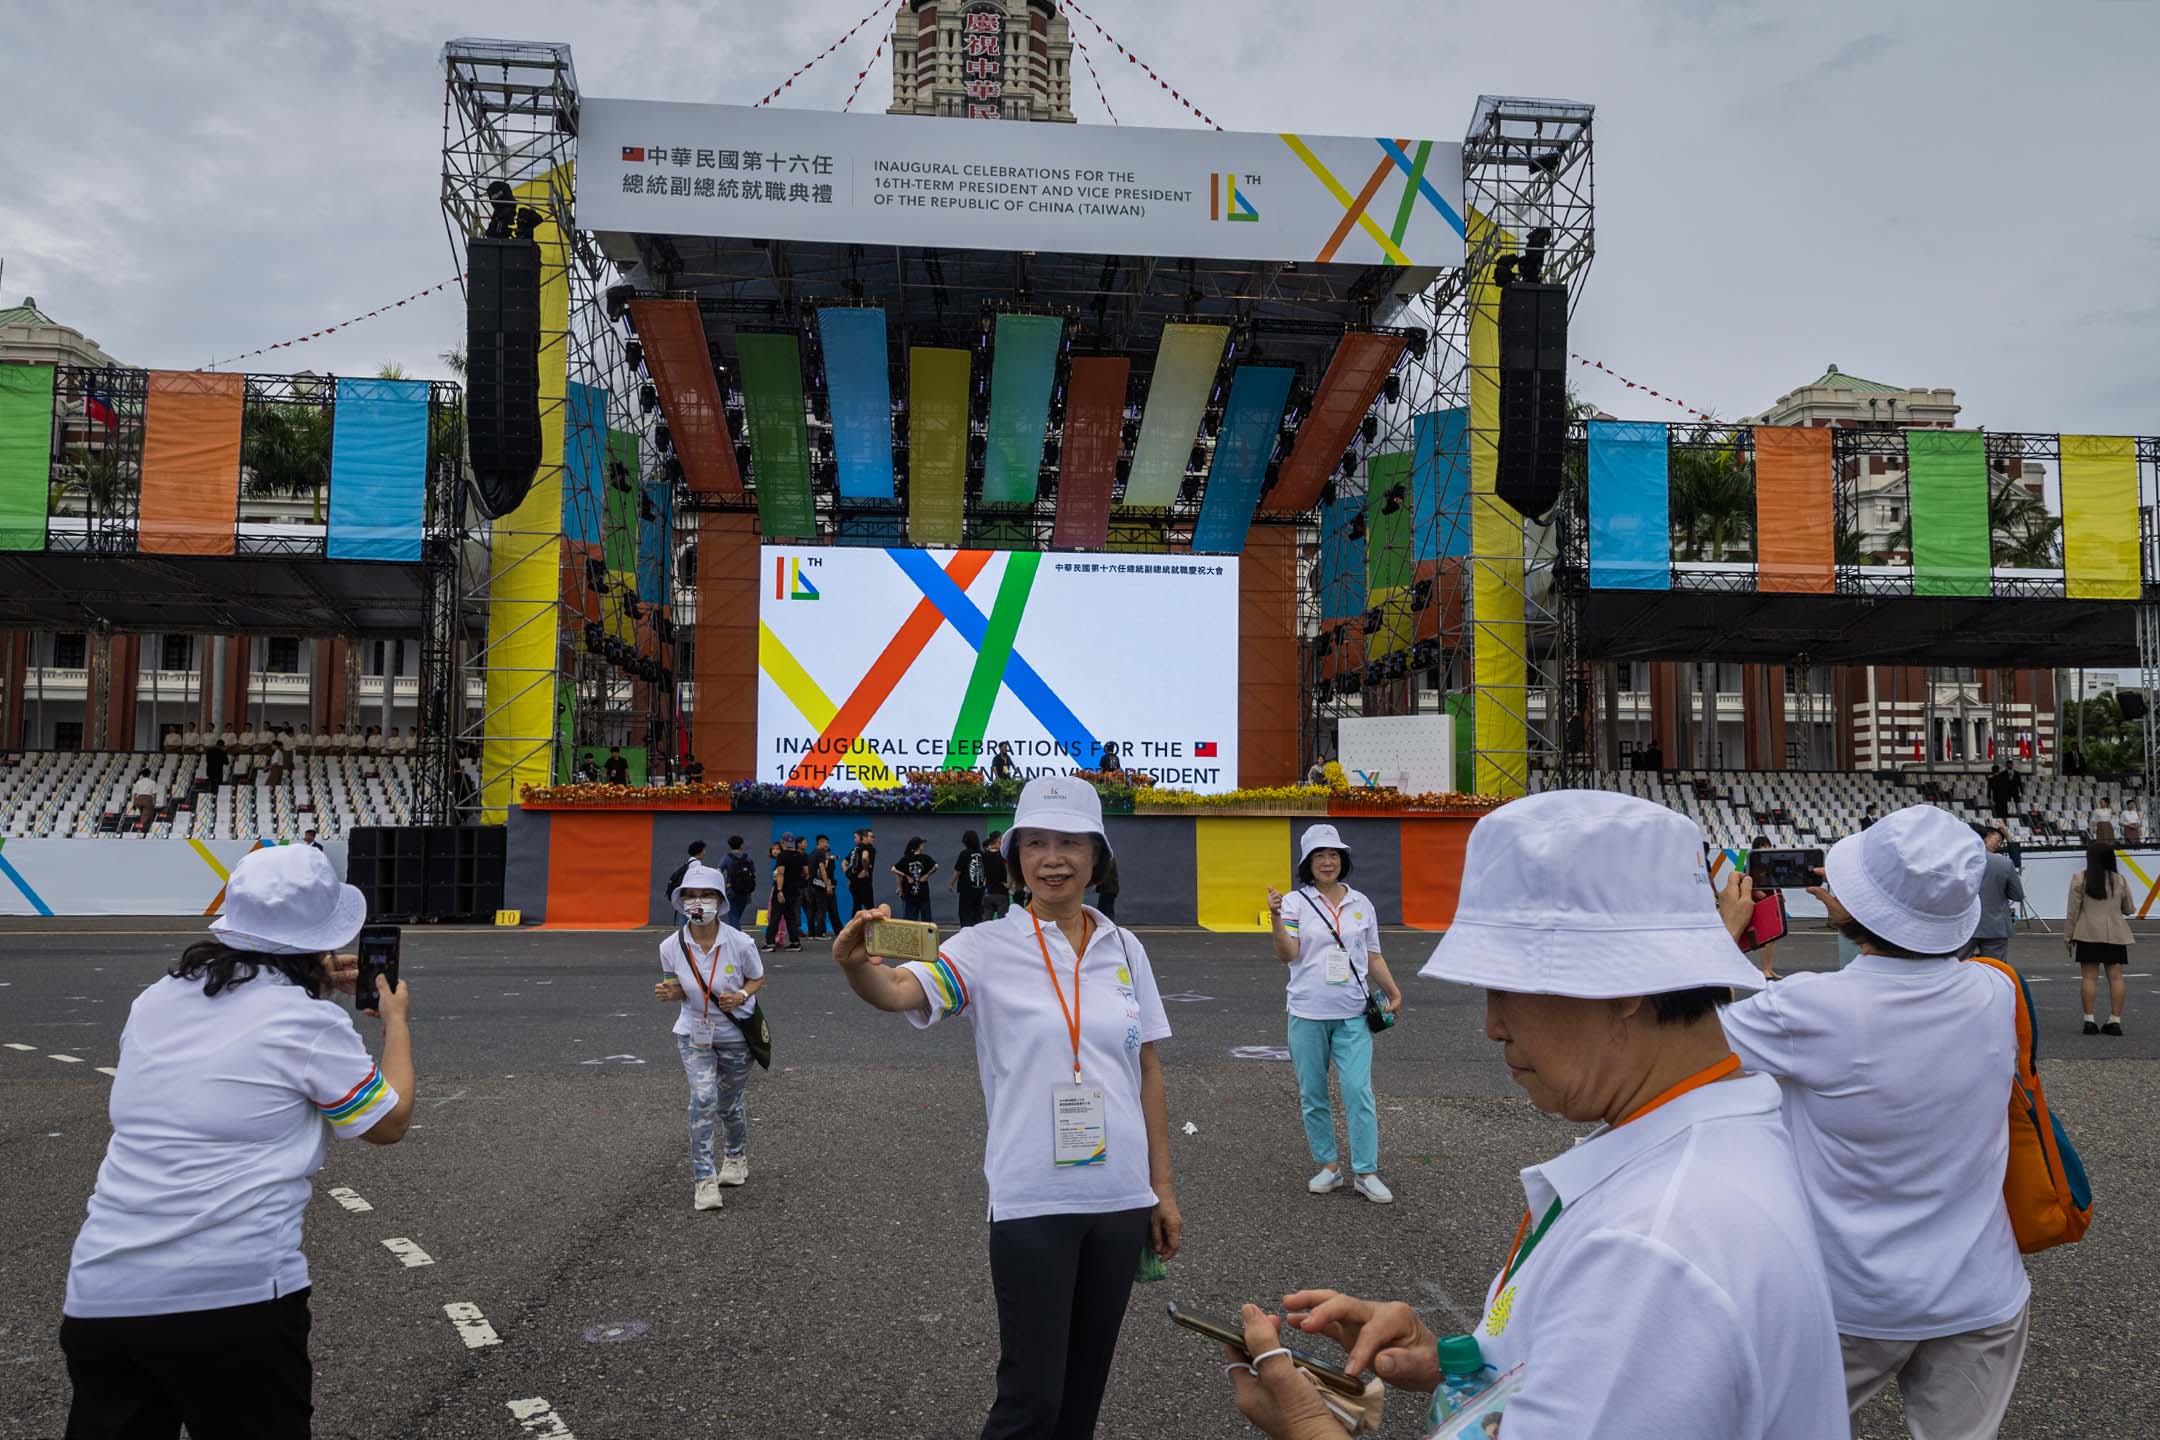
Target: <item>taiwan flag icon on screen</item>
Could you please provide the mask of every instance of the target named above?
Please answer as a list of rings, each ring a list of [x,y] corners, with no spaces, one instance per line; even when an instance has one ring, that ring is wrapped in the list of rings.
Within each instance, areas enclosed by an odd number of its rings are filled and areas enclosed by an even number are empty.
[[[622,162],[641,163],[646,159],[646,152],[644,147],[622,146]]]
[[[1194,753],[1196,758],[1218,758],[1218,743],[1213,741],[1195,742]]]

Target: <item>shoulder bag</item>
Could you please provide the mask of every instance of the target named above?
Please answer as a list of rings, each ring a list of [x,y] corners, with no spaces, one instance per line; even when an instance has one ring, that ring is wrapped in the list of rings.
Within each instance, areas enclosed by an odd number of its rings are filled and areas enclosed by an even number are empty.
[[[749,1019],[740,1019],[724,1008],[720,1013],[741,1032],[752,1059],[761,1067],[769,1071],[772,1052],[772,1039],[766,1005],[761,994]],[[687,939],[687,926],[678,932],[678,943],[709,1004],[717,1004],[717,1000],[697,966],[694,953]]]

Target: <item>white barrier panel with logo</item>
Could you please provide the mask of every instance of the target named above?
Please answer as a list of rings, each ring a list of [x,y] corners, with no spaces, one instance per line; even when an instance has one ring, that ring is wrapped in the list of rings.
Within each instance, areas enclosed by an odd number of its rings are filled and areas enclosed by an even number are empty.
[[[1161,784],[1211,793],[1237,788],[1238,559],[1226,556],[765,547],[760,607],[759,779],[808,787],[890,789],[909,769],[990,768],[997,746],[1008,746],[1020,776],[1098,768],[1105,743],[1115,743],[1126,768],[1150,773]]]
[[[13,839],[0,846],[0,916],[74,916],[123,915],[208,917],[215,914],[229,872],[242,857],[266,843],[252,839],[206,841],[111,838]],[[347,842],[327,840],[322,847],[339,875],[345,874]]]
[[[1461,145],[1428,140],[992,122],[588,97],[581,102],[575,202],[579,226],[598,231],[920,246],[1438,267],[1461,266],[1465,258]]]

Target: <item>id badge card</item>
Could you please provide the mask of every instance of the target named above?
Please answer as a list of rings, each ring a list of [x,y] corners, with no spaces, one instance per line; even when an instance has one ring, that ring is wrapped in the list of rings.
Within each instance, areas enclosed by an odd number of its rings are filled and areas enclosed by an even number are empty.
[[[1322,953],[1325,983],[1332,985],[1348,984],[1352,977],[1350,957],[1346,949],[1339,945],[1330,945]]]
[[[1103,1091],[1085,1084],[1061,1083],[1053,1086],[1052,1092],[1054,1164],[1060,1167],[1076,1167],[1103,1163],[1106,1159],[1106,1112]]]
[[[717,1031],[716,1023],[708,1017],[701,1017],[691,1022],[690,1040],[694,1048],[709,1049],[714,1045]]]

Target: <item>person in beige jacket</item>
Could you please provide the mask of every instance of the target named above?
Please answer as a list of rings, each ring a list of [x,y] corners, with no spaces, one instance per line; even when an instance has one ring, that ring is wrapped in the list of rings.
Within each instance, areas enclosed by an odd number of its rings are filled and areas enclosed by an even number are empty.
[[[2121,1019],[2126,991],[2124,976],[2128,946],[2135,941],[2127,918],[2136,909],[2128,883],[2118,871],[2112,845],[2097,843],[2087,846],[2087,867],[2072,877],[2067,900],[2065,942],[2080,965],[2085,1034],[2123,1035]],[[2110,1012],[2104,1027],[2095,1021],[2095,1006],[2099,973],[2104,966],[2108,977]]]

